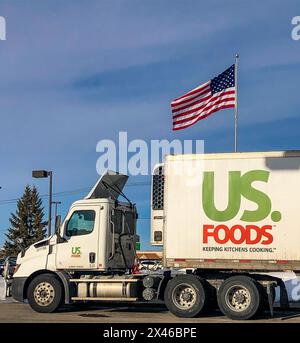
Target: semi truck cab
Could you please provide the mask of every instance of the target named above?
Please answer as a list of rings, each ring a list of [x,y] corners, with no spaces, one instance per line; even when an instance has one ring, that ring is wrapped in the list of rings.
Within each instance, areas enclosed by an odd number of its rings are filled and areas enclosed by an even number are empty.
[[[72,204],[65,218],[61,224],[59,218],[56,219],[56,233],[50,237],[34,244],[19,254],[12,284],[12,296],[20,302],[26,299],[30,302],[34,301],[34,306],[44,306],[45,311],[55,292],[55,287],[44,281],[42,277],[54,278],[65,286],[64,293],[68,294],[66,301],[70,303],[72,296],[78,295],[78,291],[73,293],[68,285],[71,278],[92,277],[96,274],[122,275],[130,272],[134,265],[136,257],[135,246],[139,239],[136,233],[136,225],[137,213],[135,205],[128,202],[120,202],[118,199],[120,195],[126,196],[121,192],[127,181],[128,176],[107,170],[101,177],[86,197]],[[42,281],[30,297],[30,286],[36,278]],[[39,298],[41,304],[36,304]]]

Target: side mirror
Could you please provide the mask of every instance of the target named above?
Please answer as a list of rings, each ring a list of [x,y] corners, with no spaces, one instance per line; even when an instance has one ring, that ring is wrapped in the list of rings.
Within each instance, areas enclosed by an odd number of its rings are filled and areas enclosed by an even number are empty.
[[[64,237],[62,237],[60,233],[61,221],[61,216],[59,215],[57,215],[55,221],[55,231],[57,238],[57,243],[60,244],[58,243],[63,243],[67,241]]]
[[[55,219],[55,232],[58,236],[60,232],[61,220],[61,216],[59,215],[57,215]]]

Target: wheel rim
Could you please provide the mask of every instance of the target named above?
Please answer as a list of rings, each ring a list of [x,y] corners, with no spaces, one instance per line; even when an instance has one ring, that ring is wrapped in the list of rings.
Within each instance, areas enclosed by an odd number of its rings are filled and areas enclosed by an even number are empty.
[[[53,301],[55,296],[55,292],[54,288],[50,283],[46,282],[41,282],[35,287],[34,292],[34,298],[36,303],[41,306],[46,306],[50,305]]]
[[[251,302],[251,295],[248,289],[245,287],[241,285],[234,285],[228,289],[225,295],[225,297],[226,305],[232,310],[236,312],[241,312],[246,310],[249,306]]]
[[[197,296],[196,290],[191,285],[187,284],[179,284],[173,289],[172,294],[172,300],[173,302],[179,309],[186,310],[190,308],[195,304]]]

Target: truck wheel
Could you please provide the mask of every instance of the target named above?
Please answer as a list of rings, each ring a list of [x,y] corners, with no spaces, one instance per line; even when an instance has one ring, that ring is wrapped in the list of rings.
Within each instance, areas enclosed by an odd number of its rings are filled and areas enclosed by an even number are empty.
[[[208,294],[209,290],[207,286],[206,281],[202,279],[198,276],[192,275],[181,275],[175,277],[169,281],[166,287],[164,295],[164,300],[166,305],[170,312],[179,317],[183,317],[190,318],[197,316],[207,308],[207,305],[209,296]]]
[[[61,305],[63,298],[63,293],[62,286],[59,280],[55,275],[49,274],[43,274],[34,278],[30,283],[28,287],[27,294],[28,301],[33,310],[43,313],[48,313],[53,312]]]
[[[255,280],[249,277],[245,276],[235,276],[227,279],[222,283],[219,289],[218,294],[218,304],[221,311],[227,316],[232,319],[237,320],[244,320],[249,319],[253,317],[259,312],[261,305],[262,297],[259,285]]]

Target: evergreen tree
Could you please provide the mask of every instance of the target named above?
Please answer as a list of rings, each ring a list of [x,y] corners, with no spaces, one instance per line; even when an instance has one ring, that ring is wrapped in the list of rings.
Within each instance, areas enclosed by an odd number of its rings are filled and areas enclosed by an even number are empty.
[[[18,201],[17,205],[17,209],[15,213],[11,213],[11,216],[9,220],[11,225],[6,236],[7,238],[4,244],[3,249],[6,256],[10,255],[15,256],[22,250],[25,249],[32,244],[44,238],[46,233],[45,227],[47,223],[43,220],[44,214],[43,212],[42,201],[35,186],[31,187],[27,185],[22,196]]]
[[[0,259],[2,259],[6,257],[4,250],[1,248],[0,249]]]

